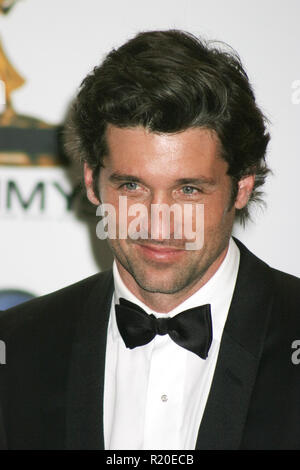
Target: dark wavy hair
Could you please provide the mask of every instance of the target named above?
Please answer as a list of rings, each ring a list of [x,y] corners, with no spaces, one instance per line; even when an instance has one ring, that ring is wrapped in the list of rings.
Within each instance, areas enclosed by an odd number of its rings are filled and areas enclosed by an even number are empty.
[[[127,127],[142,126],[155,133],[175,133],[193,127],[201,127],[214,130],[219,138],[222,158],[229,164],[228,174],[232,177],[232,204],[237,194],[239,180],[250,174],[255,174],[255,185],[249,202],[254,201],[262,202],[260,189],[269,171],[265,161],[266,148],[270,137],[266,130],[266,119],[256,103],[254,94],[247,75],[236,52],[220,43],[213,43],[201,40],[189,33],[176,30],[142,32],[117,49],[113,49],[99,66],[95,68],[83,81],[78,94],[71,108],[66,128],[66,144],[67,152],[93,168],[94,194],[99,195],[98,179],[103,157],[108,154],[106,139],[106,130],[108,123],[121,128]],[[236,218],[243,223],[249,216],[248,204],[245,208],[236,211]]]

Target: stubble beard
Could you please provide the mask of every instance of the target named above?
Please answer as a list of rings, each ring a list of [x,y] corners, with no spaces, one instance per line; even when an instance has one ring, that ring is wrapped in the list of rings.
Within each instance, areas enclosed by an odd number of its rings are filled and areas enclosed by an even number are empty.
[[[131,276],[139,287],[143,290],[149,293],[170,294],[176,294],[190,290],[196,283],[200,282],[210,267],[225,249],[229,242],[230,234],[224,238],[219,246],[213,246],[207,250],[205,246],[200,250],[204,256],[195,256],[195,251],[187,251],[188,255],[184,257],[184,260],[178,263],[162,264],[161,266],[156,262],[152,262],[148,260],[141,261],[139,257],[132,256],[124,251],[117,240],[113,243],[109,243],[114,256],[121,265]],[[134,250],[134,242],[131,246],[131,250]]]

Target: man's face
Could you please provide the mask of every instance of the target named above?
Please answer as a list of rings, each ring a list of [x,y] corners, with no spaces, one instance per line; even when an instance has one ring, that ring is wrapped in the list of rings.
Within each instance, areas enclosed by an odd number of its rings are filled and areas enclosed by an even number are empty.
[[[148,238],[134,240],[129,237],[125,239],[110,239],[109,242],[117,263],[121,276],[129,288],[134,292],[141,289],[150,293],[176,294],[190,292],[195,286],[200,287],[215,273],[225,256],[234,220],[235,208],[242,208],[246,203],[254,181],[252,177],[245,178],[240,185],[235,205],[231,207],[231,179],[227,174],[228,164],[219,155],[218,139],[213,131],[201,128],[192,128],[176,134],[158,134],[152,133],[141,127],[127,128],[118,128],[110,125],[107,130],[107,140],[109,155],[103,159],[104,166],[100,172],[99,184],[101,203],[109,203],[115,207],[117,223],[119,219],[119,196],[126,196],[128,209],[131,205],[139,203],[146,207],[148,212]],[[170,226],[170,236],[166,238],[163,231],[163,223],[156,227],[158,236],[151,238],[151,208],[153,204],[165,204],[171,206],[175,203],[183,208],[188,204],[195,208],[196,204],[204,204],[204,242],[201,249],[193,250],[186,249],[187,238],[174,239],[174,222]],[[85,180],[89,199],[96,204],[100,204],[92,189],[92,172],[86,165],[85,170]],[[127,217],[129,226],[133,217]],[[194,210],[193,227],[195,228],[195,210]]]

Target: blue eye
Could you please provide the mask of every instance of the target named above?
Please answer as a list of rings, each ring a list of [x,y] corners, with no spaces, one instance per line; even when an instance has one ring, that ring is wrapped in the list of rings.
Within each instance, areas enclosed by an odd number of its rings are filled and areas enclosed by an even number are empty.
[[[191,186],[184,186],[182,189],[183,193],[187,195],[191,195],[195,193],[195,192],[199,192],[199,190],[198,189]]]
[[[121,186],[130,191],[133,191],[137,189],[138,185],[137,183],[133,182],[128,182]]]

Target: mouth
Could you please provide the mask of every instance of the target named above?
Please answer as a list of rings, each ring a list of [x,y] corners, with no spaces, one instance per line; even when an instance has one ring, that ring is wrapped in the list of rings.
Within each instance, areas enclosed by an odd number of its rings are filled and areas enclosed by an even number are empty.
[[[164,246],[160,246],[152,244],[141,244],[137,243],[136,245],[139,250],[144,257],[150,260],[154,260],[164,262],[175,261],[184,255],[185,250],[179,248]]]

